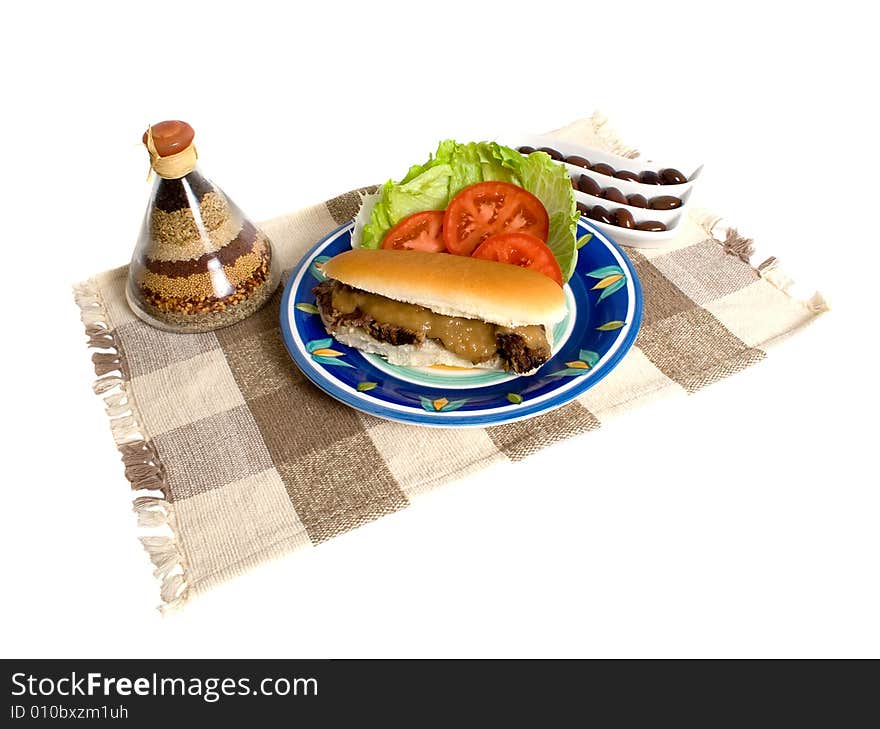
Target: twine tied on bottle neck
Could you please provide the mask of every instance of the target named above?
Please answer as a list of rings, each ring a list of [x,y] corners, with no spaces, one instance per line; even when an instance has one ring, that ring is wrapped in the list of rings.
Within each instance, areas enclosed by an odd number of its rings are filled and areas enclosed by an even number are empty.
[[[198,155],[194,144],[189,145],[178,153],[164,157],[159,155],[152,136],[152,126],[148,126],[145,144],[150,157],[150,171],[147,178],[149,180],[154,170],[161,178],[170,179],[179,179],[193,171],[196,167]]]

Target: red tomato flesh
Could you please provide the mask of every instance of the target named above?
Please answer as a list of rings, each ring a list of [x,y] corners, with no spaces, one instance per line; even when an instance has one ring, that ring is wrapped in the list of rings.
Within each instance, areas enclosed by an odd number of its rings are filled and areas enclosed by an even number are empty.
[[[444,211],[429,210],[413,214],[403,219],[390,229],[384,238],[381,247],[385,249],[410,250],[418,250],[430,252],[442,252],[446,250],[444,244],[442,234],[442,228],[444,217]]]
[[[562,272],[550,248],[540,239],[527,233],[516,232],[514,233],[503,233],[490,236],[474,251],[473,257],[480,258],[515,265],[534,270],[554,280],[558,285],[562,286]]]
[[[488,181],[466,187],[451,200],[446,210],[443,222],[443,239],[448,252],[460,255],[471,255],[477,247],[491,235],[518,232],[526,233],[546,242],[549,230],[549,218],[546,210],[539,199],[519,186],[504,182]]]

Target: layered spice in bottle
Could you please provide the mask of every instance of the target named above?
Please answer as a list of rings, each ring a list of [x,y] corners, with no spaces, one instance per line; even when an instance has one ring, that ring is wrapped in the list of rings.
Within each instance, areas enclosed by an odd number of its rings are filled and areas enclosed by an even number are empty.
[[[179,332],[203,332],[230,325],[250,315],[266,303],[278,284],[280,275],[270,241],[219,188],[198,171],[193,127],[183,121],[165,121],[149,127],[143,137],[156,178],[140,235],[130,265],[127,292],[128,304],[141,319],[160,329]]]

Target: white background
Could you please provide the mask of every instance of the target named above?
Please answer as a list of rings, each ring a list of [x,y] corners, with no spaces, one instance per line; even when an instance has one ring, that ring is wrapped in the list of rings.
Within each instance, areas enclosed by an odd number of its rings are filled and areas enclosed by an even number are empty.
[[[234,12],[212,3],[18,3],[4,13],[0,54],[3,93],[0,141],[3,232],[2,584],[0,650],[7,657],[69,656],[288,657],[400,656],[880,656],[878,561],[876,296],[879,174],[876,133],[877,40],[861,3],[693,3],[478,2],[265,4],[251,0]],[[657,157],[702,159],[706,165],[696,201],[725,213],[806,284],[821,287],[835,309],[752,369],[692,397],[662,402],[517,464],[500,466],[436,491],[410,508],[318,547],[254,570],[164,620],[156,610],[158,588],[135,534],[128,490],[100,401],[90,390],[93,374],[69,284],[128,261],[148,196],[147,155],[138,140],[148,121],[186,118],[196,128],[201,165],[254,219],[264,219],[403,172],[445,137],[484,138],[511,128],[542,133],[601,107],[624,138]]]

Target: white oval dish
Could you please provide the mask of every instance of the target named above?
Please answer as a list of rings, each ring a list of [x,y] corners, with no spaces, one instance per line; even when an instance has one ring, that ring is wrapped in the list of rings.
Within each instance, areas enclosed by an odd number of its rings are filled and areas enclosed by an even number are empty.
[[[656,220],[668,226],[666,231],[643,231],[625,228],[590,219],[590,223],[598,227],[620,244],[640,248],[659,248],[669,243],[677,234],[690,199],[692,187],[702,171],[702,165],[683,166],[659,163],[655,160],[632,159],[613,154],[606,151],[543,135],[515,135],[513,139],[501,142],[512,147],[530,146],[535,148],[548,147],[556,150],[566,156],[577,155],[585,158],[593,164],[601,162],[609,165],[616,170],[624,169],[637,173],[647,170],[658,171],[667,167],[675,167],[688,176],[688,182],[672,185],[652,185],[609,176],[568,163],[563,163],[569,172],[569,177],[576,181],[581,174],[586,174],[602,188],[615,187],[626,195],[637,193],[648,199],[661,195],[672,195],[682,199],[682,206],[671,210],[651,210],[613,202],[574,189],[576,201],[588,206],[601,205],[610,211],[619,208],[628,210],[637,222]]]
[[[638,248],[660,248],[668,244],[677,235],[679,226],[682,219],[680,216],[675,226],[664,231],[653,232],[625,228],[609,224],[589,218],[583,218],[591,224],[600,229],[620,245]]]
[[[605,180],[603,187],[614,185],[613,181],[630,184],[632,192],[638,192],[648,197],[659,188],[668,194],[682,198],[700,176],[702,165],[667,164],[656,160],[647,160],[639,157],[633,159],[613,154],[603,150],[543,135],[517,135],[515,146],[549,147],[557,150],[566,156],[577,155],[584,157],[594,164],[598,162],[608,164],[616,170],[624,169],[639,173],[648,170],[657,171],[669,167],[678,169],[689,178],[687,182],[673,185],[653,185],[611,177],[596,173],[596,180]],[[575,165],[565,163],[570,172],[591,172]]]
[[[623,204],[575,190],[576,201],[589,206],[600,205],[610,210],[620,208],[628,210],[633,216],[636,221],[645,220],[655,220],[664,223],[668,228],[677,225],[678,220],[685,205],[669,210],[657,210],[641,208],[627,204]]]
[[[593,180],[602,188],[615,187],[626,195],[635,194],[641,194],[647,199],[663,195],[677,196],[685,205],[690,197],[692,187],[691,182],[679,185],[648,185],[644,183],[612,177],[587,169],[564,163],[569,172],[569,177],[573,180],[578,180],[583,174]]]

